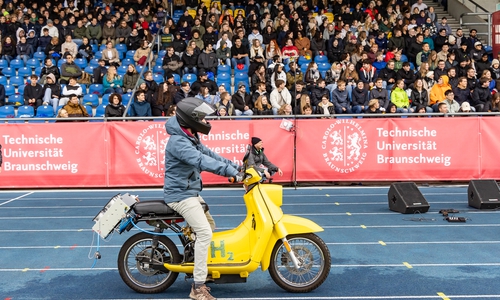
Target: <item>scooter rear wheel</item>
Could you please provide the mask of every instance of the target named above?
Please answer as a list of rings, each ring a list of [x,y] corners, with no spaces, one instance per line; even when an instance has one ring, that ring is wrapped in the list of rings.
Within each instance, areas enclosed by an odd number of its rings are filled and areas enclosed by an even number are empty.
[[[331,257],[328,249],[323,240],[313,233],[308,234],[303,234],[291,235],[287,237],[289,243],[300,264],[300,269],[296,269],[286,249],[281,240],[277,241],[272,251],[269,272],[271,277],[276,284],[288,292],[301,293],[309,292],[317,288],[325,281],[329,274],[331,266]]]
[[[128,239],[121,248],[118,257],[118,265],[119,273],[123,281],[132,289],[137,292],[142,293],[149,294],[162,292],[172,285],[178,277],[178,273],[161,271],[153,268],[151,263],[148,263],[152,253],[152,248],[153,236],[145,233],[138,233]],[[153,264],[174,263],[180,263],[181,257],[175,244],[168,238],[164,236],[158,236],[158,245],[153,253]]]

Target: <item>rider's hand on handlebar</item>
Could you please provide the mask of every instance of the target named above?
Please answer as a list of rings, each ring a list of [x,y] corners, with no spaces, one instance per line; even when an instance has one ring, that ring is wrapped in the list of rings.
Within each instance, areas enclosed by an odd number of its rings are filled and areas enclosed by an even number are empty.
[[[234,176],[229,178],[228,181],[232,183],[242,182],[245,176],[245,173],[241,172],[240,172]]]
[[[271,177],[270,173],[266,170],[264,170],[264,174],[267,179],[271,178]]]

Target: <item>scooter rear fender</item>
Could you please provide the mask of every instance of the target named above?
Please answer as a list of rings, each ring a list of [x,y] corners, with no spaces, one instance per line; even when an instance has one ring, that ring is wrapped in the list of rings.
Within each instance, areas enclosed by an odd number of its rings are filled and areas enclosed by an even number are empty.
[[[271,258],[271,254],[276,242],[286,236],[294,234],[300,234],[318,232],[324,231],[324,229],[320,226],[311,220],[296,216],[290,215],[285,214],[278,222],[282,226],[275,226],[275,228],[283,228],[287,230],[284,236],[283,235],[284,233],[279,234],[278,230],[274,230],[269,240],[265,251],[263,254],[261,262],[261,267],[262,271],[266,271],[269,267]]]

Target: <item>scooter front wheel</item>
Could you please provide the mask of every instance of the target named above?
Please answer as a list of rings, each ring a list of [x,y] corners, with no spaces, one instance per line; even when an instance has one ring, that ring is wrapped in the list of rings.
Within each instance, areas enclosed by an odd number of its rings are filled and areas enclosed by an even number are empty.
[[[147,294],[158,293],[162,292],[172,285],[179,275],[171,271],[167,272],[154,268],[154,265],[166,263],[178,263],[182,260],[177,248],[173,242],[168,238],[164,236],[158,236],[158,246],[153,250],[153,236],[145,233],[138,233],[128,239],[121,248],[118,257],[118,267],[119,273],[123,281],[132,289],[137,292]]]
[[[298,260],[300,265],[299,269],[295,268],[290,256],[281,240],[277,241],[272,251],[269,272],[271,277],[276,284],[285,290],[290,292],[299,293],[309,292],[317,288],[325,281],[329,274],[331,266],[331,257],[327,247],[323,240],[313,233],[305,234],[290,235],[287,238],[292,250]]]

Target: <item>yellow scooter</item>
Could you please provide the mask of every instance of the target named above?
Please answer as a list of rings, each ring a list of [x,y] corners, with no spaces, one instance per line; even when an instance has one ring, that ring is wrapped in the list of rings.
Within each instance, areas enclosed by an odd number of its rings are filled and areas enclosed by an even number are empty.
[[[247,209],[246,219],[237,227],[230,230],[214,233],[208,255],[208,274],[215,283],[224,283],[245,282],[251,272],[260,267],[262,271],[268,270],[275,283],[286,291],[299,293],[312,291],[321,285],[329,275],[331,259],[327,246],[314,232],[324,231],[316,223],[304,218],[284,214],[281,209],[282,201],[282,186],[262,183],[262,175],[253,168],[248,168],[243,183],[247,193],[243,196]],[[194,265],[194,242],[197,236],[191,230],[188,224],[181,226],[183,218],[165,204],[163,200],[133,203],[124,217],[115,228],[120,234],[135,227],[143,231],[129,238],[121,248],[118,258],[118,267],[120,276],[129,287],[140,293],[158,293],[165,290],[174,283],[180,272],[192,276]],[[184,253],[179,253],[178,249],[169,236],[178,234]],[[145,222],[154,227],[154,231],[147,232],[136,225],[140,222]]]

